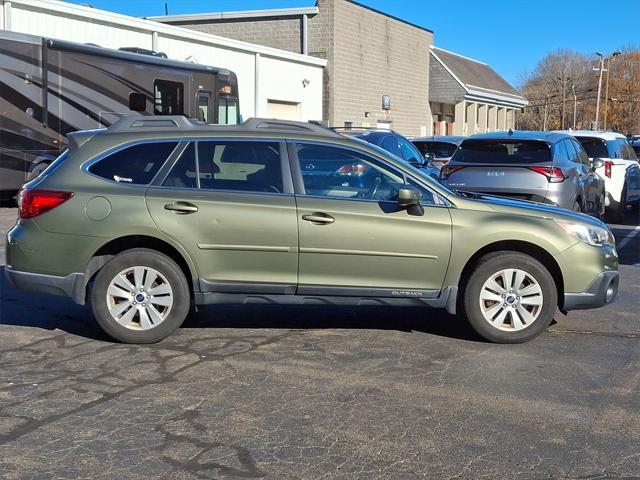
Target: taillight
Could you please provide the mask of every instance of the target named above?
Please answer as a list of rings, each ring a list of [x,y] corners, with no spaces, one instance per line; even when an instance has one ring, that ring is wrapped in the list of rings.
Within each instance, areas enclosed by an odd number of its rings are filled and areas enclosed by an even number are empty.
[[[613,161],[609,160],[607,160],[605,161],[604,172],[606,177],[611,178],[612,176],[612,171]]]
[[[19,212],[19,218],[24,219],[32,218],[42,214],[62,204],[75,194],[72,192],[30,189],[25,189],[20,192],[18,200]]]
[[[563,182],[566,178],[563,172],[560,168],[554,167],[527,167],[533,171],[539,173],[545,176],[550,183],[558,183]]]
[[[367,165],[356,163],[348,164],[344,165],[337,170],[335,174],[342,176],[361,176],[365,174],[369,169]]]
[[[440,178],[444,180],[448,178],[451,174],[464,168],[464,166],[452,165],[454,166],[446,165],[445,165],[441,168],[440,173]]]

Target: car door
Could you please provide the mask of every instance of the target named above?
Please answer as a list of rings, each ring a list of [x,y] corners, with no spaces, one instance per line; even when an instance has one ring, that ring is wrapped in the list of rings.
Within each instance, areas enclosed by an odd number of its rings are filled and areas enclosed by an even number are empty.
[[[295,202],[284,143],[276,141],[242,140],[201,140],[189,142],[166,176],[148,189],[146,199],[152,217],[159,229],[184,247],[191,256],[198,270],[202,292],[251,293],[294,293],[297,281],[298,257],[298,231]]]
[[[572,138],[565,140],[570,157],[576,168],[580,173],[580,179],[584,195],[584,203],[585,213],[597,214],[597,201],[599,194],[599,179],[593,168],[588,156],[580,144]]]
[[[436,296],[441,288],[449,259],[451,244],[451,219],[447,206],[438,203],[438,196],[423,186],[424,215],[416,215],[399,208],[395,199],[398,187],[407,181],[406,177],[392,166],[359,150],[334,145],[309,142],[291,144],[289,149],[296,189],[300,249],[298,294],[313,294],[371,296]],[[324,176],[309,174],[308,164],[313,164],[316,170],[326,170],[321,167],[322,163],[339,164],[339,168]]]

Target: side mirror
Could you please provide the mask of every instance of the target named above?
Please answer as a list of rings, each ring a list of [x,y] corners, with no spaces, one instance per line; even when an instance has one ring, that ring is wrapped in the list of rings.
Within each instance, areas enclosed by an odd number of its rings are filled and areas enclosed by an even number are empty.
[[[595,171],[597,169],[605,166],[605,162],[600,158],[594,158],[592,161],[592,169]]]
[[[401,186],[398,191],[398,202],[399,206],[405,208],[414,205],[420,204],[421,196],[421,192],[416,188],[412,186]]]
[[[435,158],[435,157],[432,152],[428,152],[424,154],[425,162],[428,164],[432,162]]]

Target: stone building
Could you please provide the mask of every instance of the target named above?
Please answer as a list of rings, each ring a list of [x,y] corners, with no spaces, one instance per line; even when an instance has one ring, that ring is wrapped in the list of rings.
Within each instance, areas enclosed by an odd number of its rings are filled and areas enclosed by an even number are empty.
[[[326,59],[327,65],[324,70],[323,119],[329,126],[348,127],[389,127],[407,135],[431,135],[431,113],[429,99],[430,82],[429,65],[432,60],[433,32],[351,0],[318,0],[315,7],[304,8],[148,17],[148,19],[226,37]],[[265,111],[255,113],[260,116],[299,119],[299,107],[294,100],[279,98],[267,102]]]
[[[435,47],[430,48],[430,84],[429,99],[433,121],[431,129],[434,135],[469,135],[516,128],[516,115],[529,102],[487,64]]]

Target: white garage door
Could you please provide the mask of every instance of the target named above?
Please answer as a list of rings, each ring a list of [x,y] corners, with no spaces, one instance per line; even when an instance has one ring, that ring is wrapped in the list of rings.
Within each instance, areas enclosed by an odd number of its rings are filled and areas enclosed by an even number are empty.
[[[299,114],[299,103],[268,100],[267,103],[266,117],[285,120],[293,120],[295,121],[300,119]]]

